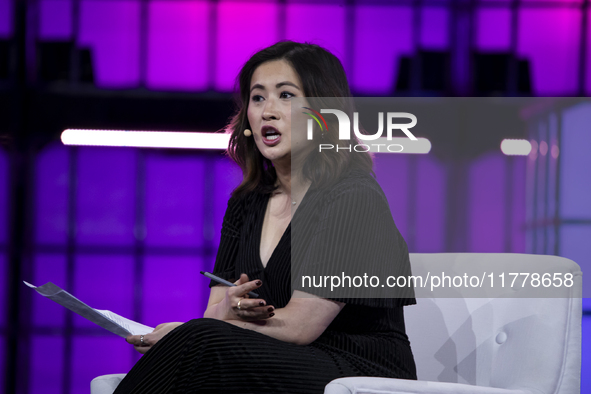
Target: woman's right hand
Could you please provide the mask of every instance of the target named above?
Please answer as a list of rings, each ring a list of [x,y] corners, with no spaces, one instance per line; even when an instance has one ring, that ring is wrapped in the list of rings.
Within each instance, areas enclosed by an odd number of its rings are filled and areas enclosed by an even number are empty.
[[[182,322],[177,322],[173,323],[164,323],[156,326],[152,333],[150,333],[143,335],[134,335],[126,337],[126,342],[134,345],[135,350],[142,354],[144,354],[154,346],[160,339],[179,326],[183,324]]]
[[[249,298],[248,293],[255,290],[261,286],[262,282],[258,280],[249,281],[247,274],[241,274],[239,280],[235,282],[235,287],[225,287],[216,286],[212,289],[218,292],[223,289],[225,292],[223,299],[215,305],[211,305],[212,300],[210,297],[210,305],[204,316],[217,318],[221,320],[237,320],[254,321],[267,319],[273,317],[275,308],[271,305],[267,305],[265,300]],[[213,306],[216,311],[209,311]]]

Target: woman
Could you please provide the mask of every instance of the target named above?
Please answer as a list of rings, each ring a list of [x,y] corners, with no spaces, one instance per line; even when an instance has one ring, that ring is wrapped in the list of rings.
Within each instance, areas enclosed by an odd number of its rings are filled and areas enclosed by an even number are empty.
[[[291,287],[291,275],[335,269],[357,269],[354,244],[372,250],[362,257],[372,261],[385,261],[387,272],[410,272],[406,244],[395,227],[383,192],[371,176],[372,164],[370,154],[355,152],[316,154],[317,141],[340,143],[338,136],[323,129],[312,141],[304,140],[301,132],[292,134],[291,104],[306,97],[350,97],[350,92],[342,65],[336,57],[318,46],[284,41],[256,53],[245,65],[239,75],[241,105],[229,127],[232,133],[228,153],[243,169],[244,178],[228,202],[214,274],[236,283],[237,287],[225,287],[212,282],[209,302],[203,318],[183,323],[160,324],[151,334],[126,338],[144,355],[121,383],[115,393],[183,393],[187,392],[284,393],[321,393],[327,383],[336,378],[350,376],[377,376],[416,379],[415,365],[405,332],[402,306],[414,303],[414,299],[362,298],[341,297],[332,299],[318,297],[315,290],[302,288],[298,276]],[[341,229],[373,228],[364,235]],[[259,293],[258,299],[247,298],[250,291]],[[348,260],[350,265],[339,266],[340,262]],[[292,265],[292,259],[297,262],[297,270]]]

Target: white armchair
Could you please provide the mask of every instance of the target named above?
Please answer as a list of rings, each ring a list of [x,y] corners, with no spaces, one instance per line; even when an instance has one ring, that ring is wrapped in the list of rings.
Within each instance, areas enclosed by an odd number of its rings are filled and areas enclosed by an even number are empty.
[[[509,272],[535,272],[536,267],[552,267],[552,272],[574,274],[574,286],[563,289],[562,298],[419,298],[416,305],[405,308],[405,321],[417,367],[418,381],[365,377],[354,377],[337,379],[326,385],[325,394],[413,393],[430,394],[466,393],[479,394],[576,394],[580,393],[582,289],[582,275],[577,264],[565,258],[551,256],[516,254],[410,254],[413,274],[431,271],[440,264],[453,265],[458,271],[469,270],[469,265],[480,264]]]
[[[417,365],[419,381],[368,377],[353,377],[337,379],[326,385],[325,394],[452,394],[574,394],[580,392],[582,289],[582,275],[577,264],[565,258],[551,256],[516,254],[410,254],[413,274],[425,273],[442,264],[453,265],[458,272],[467,271],[476,263],[508,272],[532,272],[538,266],[551,267],[553,272],[574,274],[574,286],[564,289],[563,298],[419,298],[416,305],[405,308],[406,327]],[[91,382],[91,394],[112,394],[125,374],[99,376]]]

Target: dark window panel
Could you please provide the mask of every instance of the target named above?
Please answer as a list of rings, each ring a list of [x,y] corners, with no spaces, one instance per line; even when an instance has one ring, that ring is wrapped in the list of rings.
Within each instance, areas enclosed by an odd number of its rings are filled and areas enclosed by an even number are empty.
[[[179,321],[184,322],[196,318],[201,318],[206,308],[209,295],[209,281],[199,272],[206,269],[203,266],[203,261],[199,256],[189,257],[165,256],[146,256],[143,267],[143,306],[142,315],[144,324],[155,326],[161,323]]]
[[[103,88],[132,88],[140,85],[140,0],[111,1],[89,0],[80,0],[80,31],[78,37],[78,46],[85,48],[89,48],[93,54],[95,74],[96,85]]]
[[[53,283],[69,292],[73,293],[74,289],[67,289],[66,272],[66,256],[63,254],[37,254],[34,259],[34,267],[35,277],[28,280],[38,287],[48,282]],[[38,294],[32,294],[32,322],[34,326],[56,327],[64,327],[66,310],[60,305]]]
[[[591,123],[591,103],[581,103],[564,111],[562,121],[562,139],[560,147],[560,172],[559,176],[560,182],[560,213],[563,218],[591,219],[591,173],[587,170],[591,168],[591,155],[589,155],[589,147],[591,147],[591,133],[588,128]]]
[[[310,42],[321,45],[329,50],[340,59],[344,66],[348,75],[352,71],[347,69],[347,56],[351,56],[354,54],[346,54],[347,44],[345,41],[345,29],[355,29],[355,26],[347,26],[346,22],[345,7],[339,4],[307,4],[294,2],[290,3],[286,6],[286,39],[302,42]]]
[[[505,175],[506,157],[500,152],[492,152],[483,155],[473,161],[469,171],[469,197],[468,232],[469,236],[467,252],[484,253],[490,253],[495,252],[500,253],[504,251],[504,228],[505,190],[507,181]]]
[[[13,26],[12,16],[13,14],[13,4],[14,0],[0,0],[0,38],[7,38],[12,36]]]
[[[204,245],[203,232],[204,177],[205,163],[203,159],[197,155],[180,152],[171,153],[161,152],[150,152],[147,156],[146,171],[147,175],[146,198],[146,244],[150,246],[186,246],[197,247]]]
[[[538,173],[538,163],[537,159],[539,154],[539,124],[536,122],[532,122],[528,127],[532,149],[529,156],[528,169],[527,167],[528,175],[528,200],[526,216],[528,225],[530,225],[529,230],[528,246],[527,251],[534,254],[537,249],[538,235],[538,228],[534,226],[540,218],[538,216],[538,205],[543,203],[542,201],[538,201],[537,189],[539,180]]]
[[[547,158],[547,182],[548,182],[546,199],[547,203],[546,210],[546,215],[549,219],[554,218],[556,210],[556,199],[557,177],[558,139],[557,141],[558,131],[558,120],[555,112],[548,115],[548,127],[547,150],[546,156]],[[554,249],[550,249],[549,252],[552,253]],[[591,144],[591,139],[588,140]]]
[[[390,94],[398,72],[398,61],[401,56],[412,53],[413,49],[412,24],[412,8],[403,6],[392,6],[360,5],[356,8],[355,18],[356,27],[353,50],[354,54],[353,65],[353,72],[348,74],[349,81],[354,91],[365,94],[386,95]],[[371,65],[371,72],[368,72],[368,65]]]
[[[36,159],[35,173],[35,230],[37,243],[65,245],[67,237],[68,191],[69,184],[68,173],[69,166],[68,149],[61,144],[56,142],[48,146],[39,153]]]
[[[405,208],[409,205],[408,191],[410,182],[409,169],[409,164],[410,158],[408,155],[386,154],[375,155],[374,168],[376,179],[382,188],[387,198],[396,225],[398,229],[406,239],[407,233],[411,225],[408,210]]]
[[[39,39],[44,40],[70,40],[73,35],[73,20],[73,0],[41,0],[39,3]]]
[[[537,200],[536,217],[538,221],[546,219],[546,215],[547,177],[548,143],[547,145],[548,125],[547,120],[545,117],[544,120],[538,124],[538,151],[536,165],[537,186],[535,191]]]
[[[511,45],[511,11],[509,7],[503,8],[488,8],[482,7],[476,9],[475,13],[476,21],[474,28],[476,29],[476,36],[475,41],[476,49],[480,52],[506,52],[510,51]]]
[[[134,313],[133,306],[134,283],[133,278],[133,256],[129,255],[113,256],[87,255],[77,255],[75,261],[75,273],[74,278],[75,288],[71,290],[72,294],[95,309],[104,310],[109,310],[120,315],[133,320]],[[75,314],[74,321],[76,327],[96,327],[95,324]],[[153,276],[159,277],[161,275],[157,274]]]
[[[76,234],[78,243],[83,244],[106,245],[133,245],[134,241],[135,199],[136,191],[135,186],[137,150],[125,148],[83,147],[78,150],[77,192],[76,213],[77,225]]]
[[[60,336],[42,335],[34,335],[31,340],[31,348],[30,385],[29,392],[33,393],[56,394],[62,394],[62,373],[64,354],[64,346],[65,342],[64,338]]]
[[[208,64],[212,61],[208,57],[208,43],[216,39],[209,37],[210,25],[209,13],[212,4],[206,1],[176,1],[163,0],[148,2],[148,36],[144,38],[148,40],[147,67],[147,86],[152,89],[174,90],[208,90]]]
[[[449,44],[450,14],[449,9],[443,7],[425,6],[420,9],[420,24],[419,47],[426,50],[449,50]]]
[[[417,159],[417,165],[418,169],[416,181],[417,183],[417,200],[415,212],[416,222],[416,252],[425,253],[433,253],[445,251],[445,239],[444,235],[446,230],[445,220],[446,202],[446,175],[445,165],[436,158],[429,155],[420,155]]]
[[[512,212],[511,219],[511,232],[509,235],[511,239],[511,248],[510,252],[517,253],[526,253],[525,237],[526,233],[524,227],[526,223],[526,199],[525,195],[526,191],[526,186],[524,181],[526,178],[526,167],[529,157],[513,157],[512,173],[512,178],[507,182],[513,182],[513,189],[511,205]]]
[[[578,85],[577,76],[580,35],[581,18],[579,9],[567,8],[563,9],[555,8],[521,8],[519,12],[519,30],[518,34],[517,57],[529,60],[531,64],[533,95],[548,96],[554,95],[565,96],[576,94]]]
[[[217,7],[216,50],[215,67],[215,89],[219,91],[233,91],[235,79],[240,69],[252,54],[259,50],[275,43],[283,37],[278,37],[278,19],[279,7],[276,3],[268,2],[241,2],[219,1]],[[292,23],[298,24],[298,31],[308,29],[308,24],[317,25],[309,19],[316,20],[315,14],[322,15],[322,25],[334,26],[330,20],[334,20],[332,14],[326,14],[319,10],[314,9],[305,16],[306,21],[298,19],[294,21],[289,20],[291,12],[290,6],[287,6],[287,28]],[[255,21],[264,21],[264,23],[258,23],[256,28],[245,28],[244,20]],[[342,34],[342,29],[334,35]]]

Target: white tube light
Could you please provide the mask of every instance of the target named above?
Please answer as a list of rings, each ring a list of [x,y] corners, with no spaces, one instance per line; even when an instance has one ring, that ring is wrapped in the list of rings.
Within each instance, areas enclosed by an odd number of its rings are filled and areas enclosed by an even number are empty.
[[[222,133],[190,132],[137,131],[108,130],[65,129],[61,135],[61,140],[64,145],[128,147],[155,148],[202,149],[213,149],[226,150],[229,144],[230,135]],[[425,138],[419,138],[415,141],[402,137],[395,137],[390,140],[384,138],[368,141],[362,141],[354,147],[356,151],[367,151],[380,153],[427,154],[431,149],[431,142]]]
[[[417,140],[410,140],[409,138],[401,137],[394,137],[389,140],[385,137],[381,137],[374,140],[365,141],[361,140],[359,145],[354,148],[357,150],[361,150],[365,144],[370,147],[370,152],[379,153],[390,153],[413,154],[426,154],[430,152],[432,146],[430,141],[425,138],[417,138]]]
[[[532,149],[532,145],[528,140],[514,139],[506,139],[501,142],[500,148],[502,152],[506,155],[514,155],[525,156],[529,155]]]
[[[61,135],[61,141],[66,145],[99,146],[130,147],[153,148],[205,149],[216,149],[223,150],[227,149],[229,143],[230,135],[222,133],[190,132],[139,131],[109,130],[99,130],[65,129]]]

